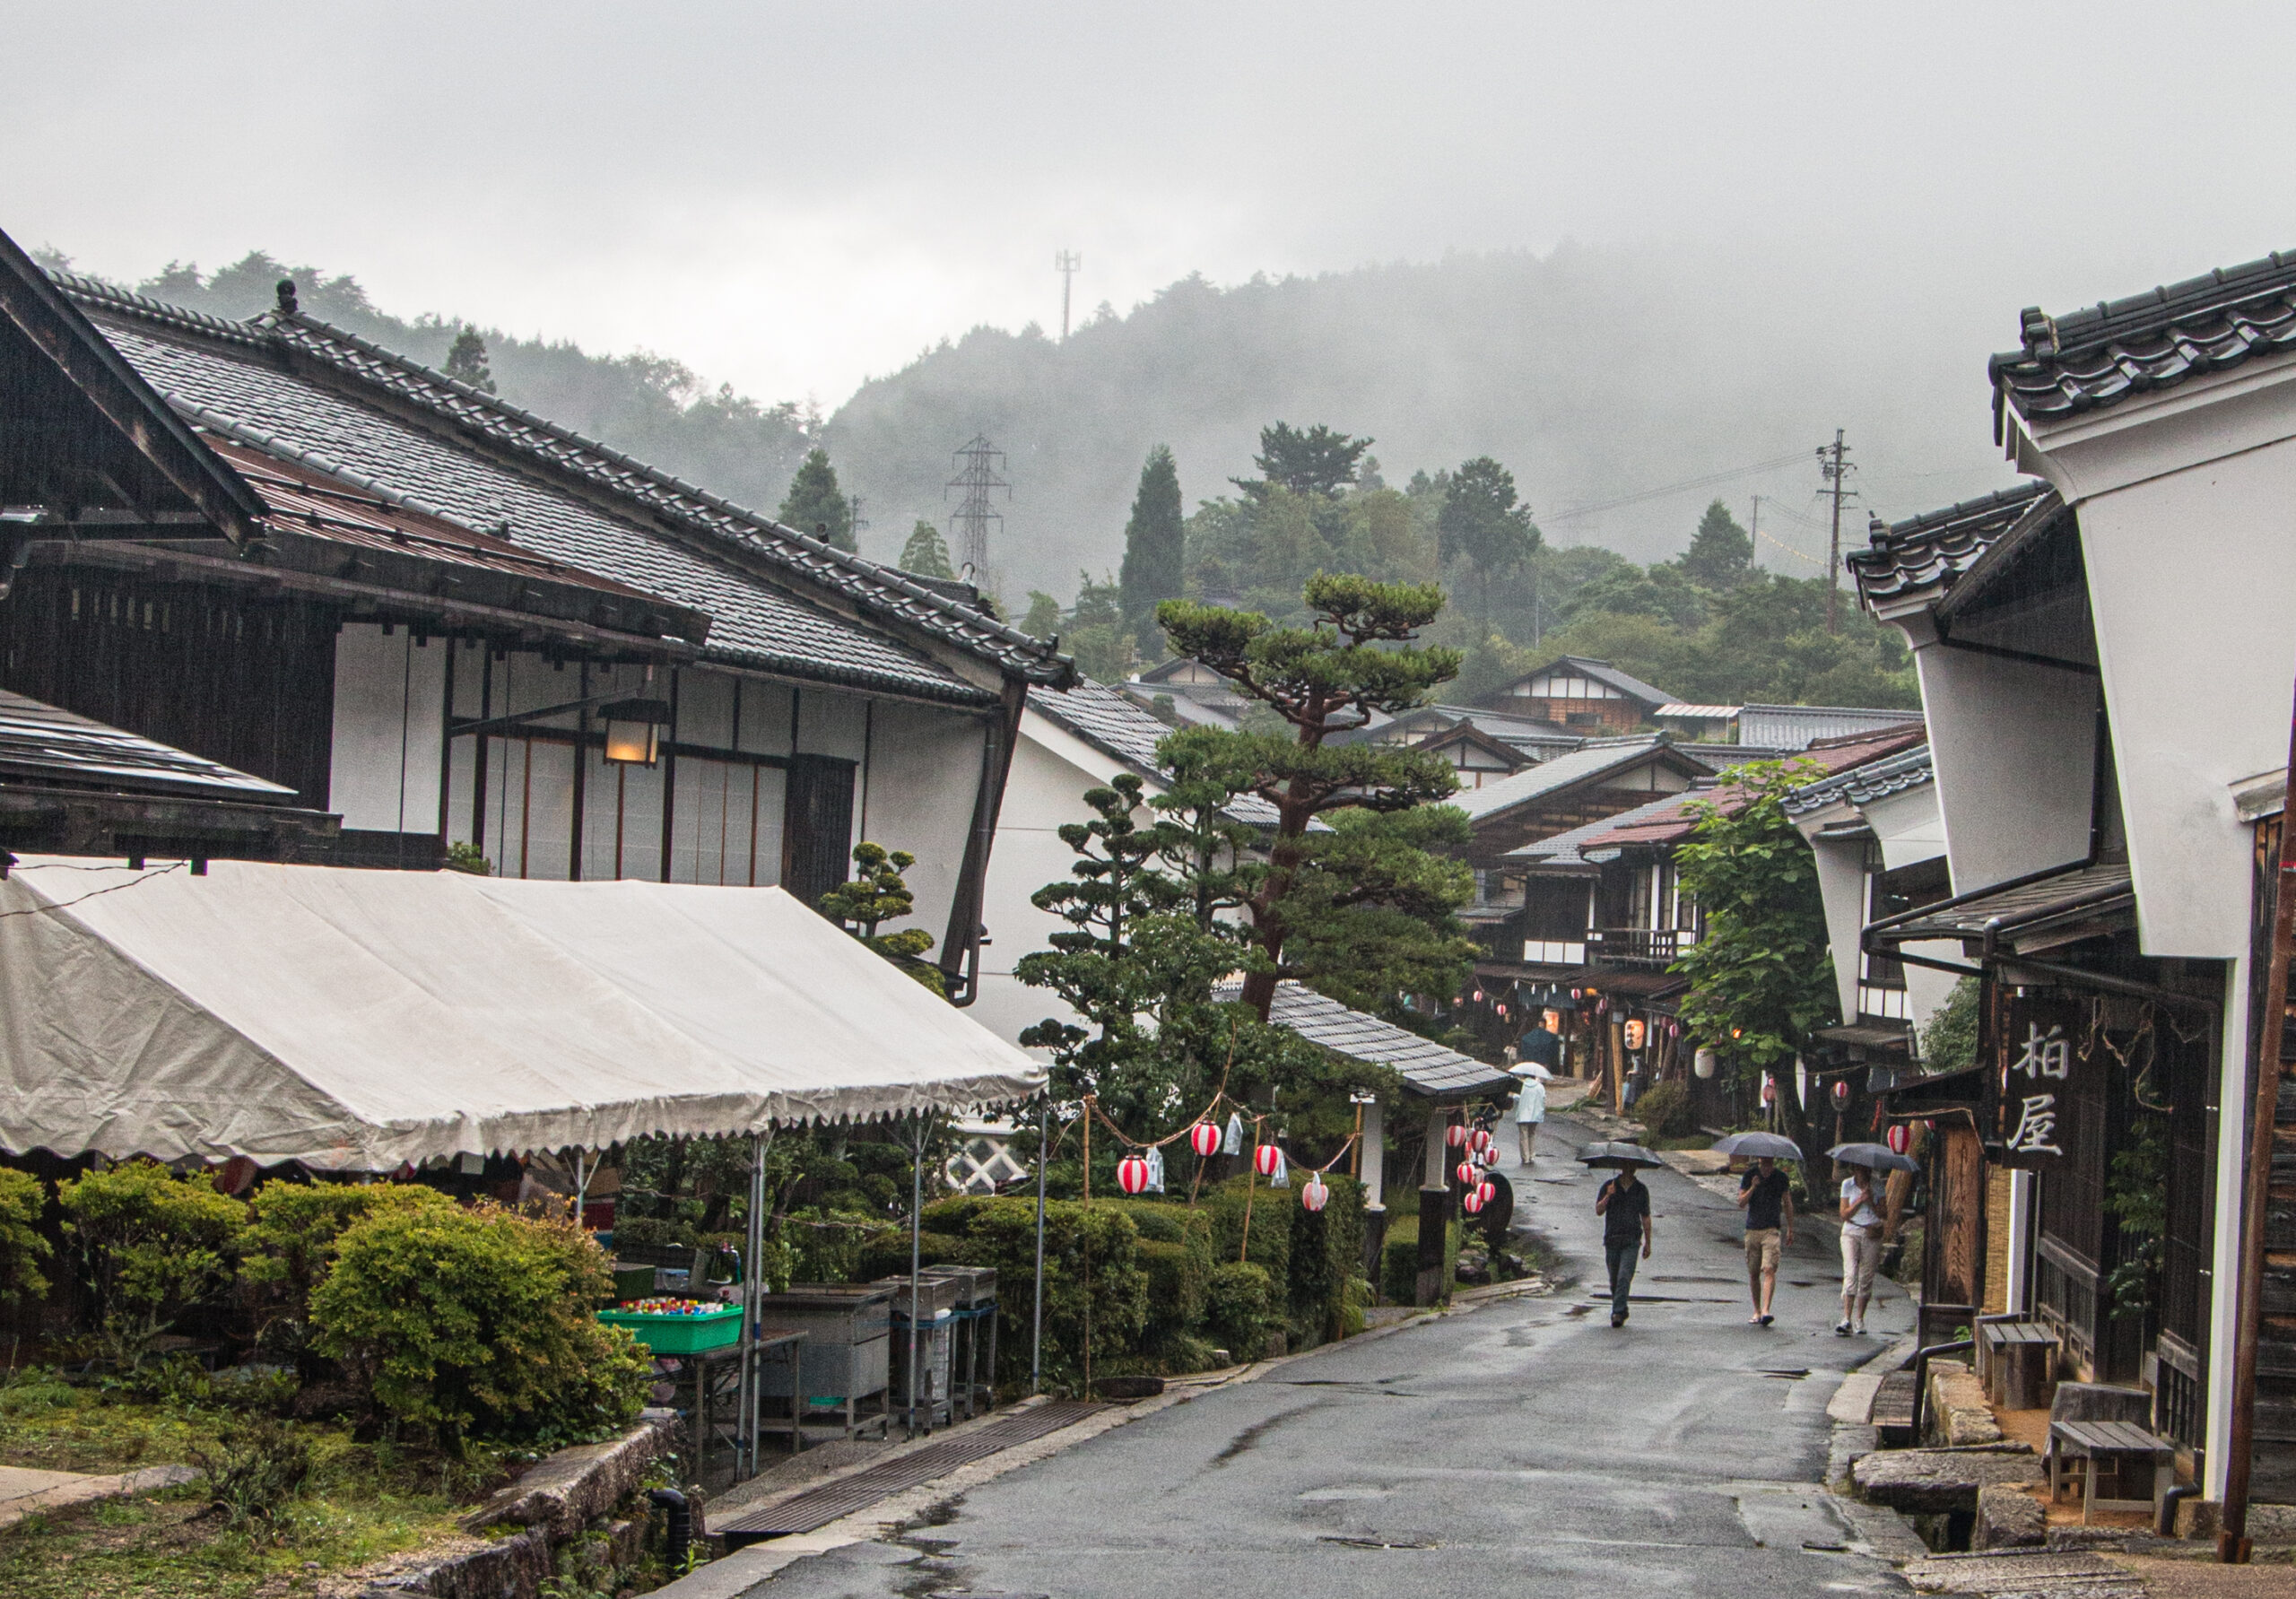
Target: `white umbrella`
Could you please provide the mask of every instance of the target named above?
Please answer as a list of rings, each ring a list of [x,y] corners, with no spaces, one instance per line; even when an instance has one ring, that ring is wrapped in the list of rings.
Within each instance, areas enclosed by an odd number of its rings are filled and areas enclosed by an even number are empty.
[[[1518,1062],[1510,1066],[1509,1070],[1517,1075],[1528,1077],[1541,1082],[1553,1082],[1553,1073],[1547,1068],[1536,1062]]]

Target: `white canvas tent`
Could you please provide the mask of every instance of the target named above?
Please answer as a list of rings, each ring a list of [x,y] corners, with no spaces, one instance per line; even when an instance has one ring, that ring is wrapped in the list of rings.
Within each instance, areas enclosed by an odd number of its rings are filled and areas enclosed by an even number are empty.
[[[735,1134],[807,1122],[986,1109],[1040,1092],[1043,1067],[779,891],[621,882],[573,883],[216,861],[204,877],[26,857],[0,888],[0,1149],[303,1161],[320,1169],[387,1170],[436,1156],[607,1145],[636,1135]]]

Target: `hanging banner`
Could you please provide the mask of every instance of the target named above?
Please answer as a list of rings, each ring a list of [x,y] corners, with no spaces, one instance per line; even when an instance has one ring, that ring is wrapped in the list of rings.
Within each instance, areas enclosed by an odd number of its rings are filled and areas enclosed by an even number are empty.
[[[2088,1007],[2079,1001],[2053,995],[2046,996],[2009,996],[2002,1011],[2004,1021],[1996,1047],[1998,1095],[1995,1114],[1995,1147],[1988,1152],[1996,1163],[2018,1169],[2048,1169],[2065,1156],[2066,1098],[2098,1066],[2087,1056]]]

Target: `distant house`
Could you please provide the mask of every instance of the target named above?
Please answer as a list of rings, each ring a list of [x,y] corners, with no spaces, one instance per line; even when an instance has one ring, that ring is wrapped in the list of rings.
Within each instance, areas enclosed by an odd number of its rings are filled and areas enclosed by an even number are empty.
[[[1178,657],[1144,671],[1124,683],[1122,692],[1137,705],[1170,716],[1180,725],[1203,725],[1231,729],[1251,701],[1217,672],[1191,658]]]
[[[1628,731],[1648,723],[1658,708],[1677,702],[1677,698],[1598,659],[1564,656],[1484,697],[1483,705],[1570,729]]]
[[[1669,734],[1659,734],[1588,741],[1579,748],[1457,796],[1450,802],[1467,813],[1474,834],[1467,858],[1480,872],[1500,867],[1509,852],[1529,843],[1648,803],[1654,796],[1682,792],[1712,773],[1713,767],[1676,748]]]

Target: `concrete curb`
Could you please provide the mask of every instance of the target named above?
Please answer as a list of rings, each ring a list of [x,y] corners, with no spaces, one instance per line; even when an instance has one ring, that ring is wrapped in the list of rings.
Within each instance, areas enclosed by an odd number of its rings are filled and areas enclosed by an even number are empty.
[[[0,1510],[0,1531],[11,1527],[30,1516],[103,1500],[172,1489],[198,1481],[202,1473],[190,1466],[161,1464],[123,1473],[85,1476],[6,1501]]]

